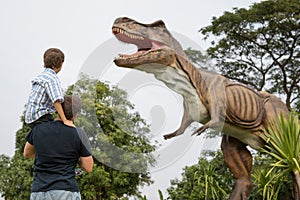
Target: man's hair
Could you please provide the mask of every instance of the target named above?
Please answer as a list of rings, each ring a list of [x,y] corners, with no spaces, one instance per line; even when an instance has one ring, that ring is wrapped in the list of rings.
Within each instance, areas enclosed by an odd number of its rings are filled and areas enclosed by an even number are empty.
[[[64,53],[60,50],[56,48],[49,48],[49,49],[45,51],[44,56],[44,67],[47,68],[56,69],[61,67],[63,62],[64,62]]]
[[[77,96],[70,95],[66,95],[65,97],[64,95],[64,102],[62,103],[62,107],[64,111],[64,113],[67,119],[70,120],[77,114],[80,113],[82,105],[81,102],[80,98]]]

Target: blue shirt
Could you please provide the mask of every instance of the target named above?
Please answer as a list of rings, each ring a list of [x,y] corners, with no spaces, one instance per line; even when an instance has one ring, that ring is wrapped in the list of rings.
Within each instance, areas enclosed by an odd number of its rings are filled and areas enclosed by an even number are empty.
[[[73,192],[80,192],[75,177],[75,168],[80,157],[84,157],[91,156],[91,147],[87,136],[82,129],[66,126],[60,121],[50,121],[48,122],[44,122],[36,125],[26,137],[26,139],[30,144],[34,146],[35,152],[34,173],[34,177],[32,185],[32,192],[45,192],[51,190],[65,190]]]
[[[31,81],[32,87],[26,108],[25,117],[25,123],[31,123],[35,121],[45,114],[50,114],[55,112],[54,102],[58,100],[62,103],[64,100],[61,84],[57,75],[54,70],[49,68],[45,68],[43,72]]]

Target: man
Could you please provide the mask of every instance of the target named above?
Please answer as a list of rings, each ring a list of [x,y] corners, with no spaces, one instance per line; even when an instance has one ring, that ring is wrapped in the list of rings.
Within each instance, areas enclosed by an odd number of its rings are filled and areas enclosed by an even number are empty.
[[[81,200],[78,185],[75,178],[75,169],[78,162],[80,167],[86,171],[91,173],[93,166],[93,157],[92,159],[90,144],[86,135],[81,129],[64,125],[60,117],[55,121],[42,122],[36,125],[26,137],[27,141],[24,150],[24,157],[29,158],[35,158],[34,167],[34,178],[31,191],[31,200],[53,200],[51,199],[62,200],[68,199],[73,200]],[[81,102],[79,98],[75,96],[65,96],[62,106],[67,119],[73,121],[77,116],[81,110]]]

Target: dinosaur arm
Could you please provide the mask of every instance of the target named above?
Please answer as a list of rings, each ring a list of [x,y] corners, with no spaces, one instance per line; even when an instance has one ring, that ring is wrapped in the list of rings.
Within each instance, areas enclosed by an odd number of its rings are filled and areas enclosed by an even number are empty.
[[[221,132],[222,127],[221,127],[224,122],[224,114],[223,114],[225,111],[224,106],[220,105],[218,106],[210,106],[210,108],[208,109],[210,112],[210,120],[194,132],[193,131],[192,135],[199,135],[205,131],[206,129],[211,128],[215,130],[220,130]]]
[[[210,120],[206,123],[203,124],[203,126],[196,130],[192,135],[196,134],[199,135],[207,129],[210,128],[217,130],[221,130],[221,126],[225,120],[226,114],[226,96],[225,85],[227,84],[225,79],[221,76],[219,76],[219,77],[211,79],[206,80],[207,85],[207,89],[206,93],[205,98],[203,98],[203,94],[200,98],[206,107],[208,111]]]
[[[167,134],[163,136],[165,140],[166,139],[169,139],[176,136],[183,134],[187,127],[191,124],[193,120],[191,119],[188,107],[188,106],[184,101],[184,115],[183,115],[180,127],[175,131],[173,133]]]

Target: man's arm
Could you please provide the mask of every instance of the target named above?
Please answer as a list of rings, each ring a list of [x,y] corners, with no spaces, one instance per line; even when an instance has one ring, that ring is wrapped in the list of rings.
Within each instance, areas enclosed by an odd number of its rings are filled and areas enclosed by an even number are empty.
[[[79,163],[80,167],[86,171],[86,172],[90,172],[92,171],[94,162],[92,156],[88,156],[86,157],[80,157],[79,159]]]
[[[32,145],[28,142],[26,142],[24,149],[24,150],[23,154],[25,158],[35,158],[35,150],[33,145]]]

